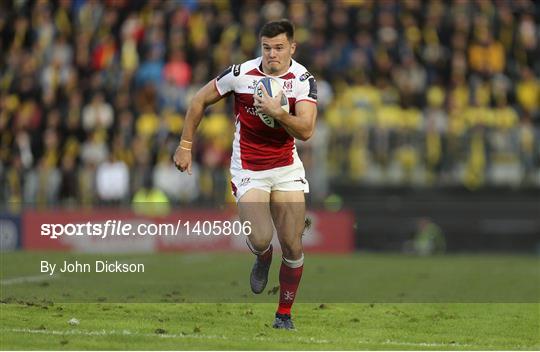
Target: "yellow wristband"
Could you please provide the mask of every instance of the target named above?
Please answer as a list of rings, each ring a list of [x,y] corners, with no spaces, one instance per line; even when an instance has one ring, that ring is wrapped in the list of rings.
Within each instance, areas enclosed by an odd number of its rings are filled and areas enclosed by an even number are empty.
[[[187,151],[191,151],[191,149],[189,148],[185,148],[187,147],[180,146],[180,148]]]

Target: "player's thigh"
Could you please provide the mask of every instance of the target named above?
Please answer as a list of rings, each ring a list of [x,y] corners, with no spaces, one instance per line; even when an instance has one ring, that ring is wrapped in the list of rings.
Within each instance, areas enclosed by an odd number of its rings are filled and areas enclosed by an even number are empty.
[[[270,198],[270,207],[273,219],[282,248],[287,247],[301,247],[301,237],[305,223],[305,200],[304,191],[272,191]],[[293,248],[294,251],[299,248]]]
[[[270,196],[269,192],[259,189],[253,188],[244,193],[238,202],[239,215],[241,222],[249,222],[251,229],[250,241],[255,246],[260,245],[269,244],[272,238],[273,230],[272,219],[269,206]]]

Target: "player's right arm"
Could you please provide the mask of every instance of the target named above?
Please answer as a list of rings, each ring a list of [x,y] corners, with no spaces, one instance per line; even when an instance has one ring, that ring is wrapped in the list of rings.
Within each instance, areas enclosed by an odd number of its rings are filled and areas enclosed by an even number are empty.
[[[190,176],[192,173],[192,143],[195,132],[204,114],[206,108],[220,100],[223,96],[217,91],[215,80],[209,82],[196,93],[191,102],[188,108],[182,133],[181,140],[175,152],[173,159],[176,166],[181,172],[187,171]]]

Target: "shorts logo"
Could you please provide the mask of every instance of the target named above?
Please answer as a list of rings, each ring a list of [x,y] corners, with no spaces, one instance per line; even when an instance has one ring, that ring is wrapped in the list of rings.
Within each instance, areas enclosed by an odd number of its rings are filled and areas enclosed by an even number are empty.
[[[301,182],[302,184],[306,184],[306,180],[302,178],[298,178],[300,179],[296,179],[292,182]]]
[[[242,178],[239,186],[241,187],[245,186],[249,184],[251,180],[250,177],[245,177],[247,178]]]

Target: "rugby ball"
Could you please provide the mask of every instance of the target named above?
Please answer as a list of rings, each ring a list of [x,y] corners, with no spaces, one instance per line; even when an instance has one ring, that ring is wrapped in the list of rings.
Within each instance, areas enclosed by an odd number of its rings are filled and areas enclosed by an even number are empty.
[[[271,97],[278,95],[282,89],[279,84],[276,80],[269,77],[265,77],[258,81],[255,87],[255,94],[260,97],[264,96],[263,95],[262,87],[265,86],[266,90]],[[263,123],[272,128],[279,128],[280,126],[279,122],[272,117],[262,113],[257,113]],[[283,93],[281,100],[281,106],[285,112],[289,113],[289,103],[287,98]]]

